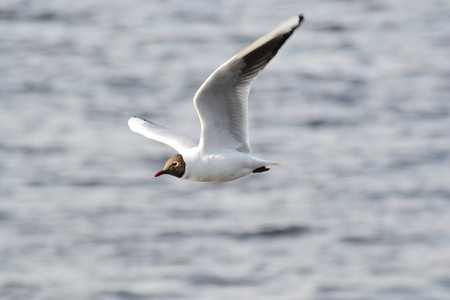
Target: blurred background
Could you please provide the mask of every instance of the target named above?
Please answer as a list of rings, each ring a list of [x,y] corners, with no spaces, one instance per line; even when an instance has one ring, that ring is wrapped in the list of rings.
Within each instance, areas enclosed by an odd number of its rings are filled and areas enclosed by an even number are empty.
[[[286,300],[365,299],[450,299],[450,1],[340,1],[336,0],[272,1],[138,0],[126,1],[0,0],[0,299],[132,300],[155,299],[282,299]],[[166,126],[198,134],[201,127],[191,100],[197,89],[213,70],[247,45],[284,20],[298,13],[305,14],[305,21],[255,82],[250,97],[250,137],[254,155],[268,160],[287,161],[285,165],[229,183],[196,183],[167,176],[152,178],[175,150],[129,131],[126,120],[135,114]]]

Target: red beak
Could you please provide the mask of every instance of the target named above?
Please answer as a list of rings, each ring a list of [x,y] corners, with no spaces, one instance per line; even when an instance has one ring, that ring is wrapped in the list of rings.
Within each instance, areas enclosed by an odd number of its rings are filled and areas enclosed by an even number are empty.
[[[160,176],[167,173],[165,172],[167,171],[162,170],[158,172],[154,175],[155,178]]]

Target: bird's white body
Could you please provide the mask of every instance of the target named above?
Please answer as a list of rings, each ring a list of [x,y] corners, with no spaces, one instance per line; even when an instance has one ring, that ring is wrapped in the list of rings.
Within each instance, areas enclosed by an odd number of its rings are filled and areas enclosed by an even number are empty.
[[[164,143],[176,149],[179,153],[168,160],[163,169],[154,176],[169,174],[184,179],[196,181],[224,182],[234,180],[252,173],[257,173],[270,170],[264,166],[271,165],[279,165],[284,163],[265,161],[250,155],[251,151],[248,134],[248,96],[252,82],[276,54],[279,49],[303,20],[303,16],[296,16],[287,20],[267,33],[227,61],[210,75],[194,96],[194,104],[200,119],[202,130],[199,138],[184,132],[170,129],[136,117],[130,118],[128,124],[131,130],[151,139]]]
[[[202,153],[200,147],[195,147],[180,153],[183,157],[186,164],[185,174],[180,178],[194,181],[207,182],[222,182],[231,181],[245,176],[251,173],[258,168],[269,165],[279,165],[284,163],[265,161],[248,154],[233,150],[214,153]]]

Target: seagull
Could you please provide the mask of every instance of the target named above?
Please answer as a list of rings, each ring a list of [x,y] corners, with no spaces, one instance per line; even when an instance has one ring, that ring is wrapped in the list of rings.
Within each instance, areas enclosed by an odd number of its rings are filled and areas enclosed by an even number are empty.
[[[288,19],[261,37],[227,61],[212,73],[195,94],[193,101],[201,123],[201,133],[200,138],[184,132],[167,128],[138,117],[129,118],[128,124],[131,130],[148,138],[158,141],[174,148],[179,153],[167,160],[162,170],[156,173],[154,177],[158,177],[164,174],[168,174],[179,178],[202,182],[225,182],[235,180],[251,173],[261,173],[269,170],[268,165],[281,165],[285,163],[262,160],[250,155],[251,150],[248,133],[248,97],[252,82],[274,56],[303,20],[303,15],[297,15]]]

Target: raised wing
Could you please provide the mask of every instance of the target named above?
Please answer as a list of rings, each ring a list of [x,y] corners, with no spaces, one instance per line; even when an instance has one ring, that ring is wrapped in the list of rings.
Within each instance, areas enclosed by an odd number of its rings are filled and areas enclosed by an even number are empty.
[[[195,137],[187,133],[180,131],[172,130],[160,125],[158,125],[144,119],[136,117],[129,118],[128,124],[131,130],[142,135],[146,137],[160,142],[170,146],[175,149],[180,153],[187,149],[195,147],[198,145],[198,138]]]
[[[248,96],[252,82],[276,54],[281,47],[303,20],[303,15],[290,18],[260,38],[226,62],[211,74],[196,93],[194,101],[201,123],[202,131],[199,146],[207,152],[215,149],[235,149],[248,154],[251,150],[249,145],[247,112],[248,104]]]

